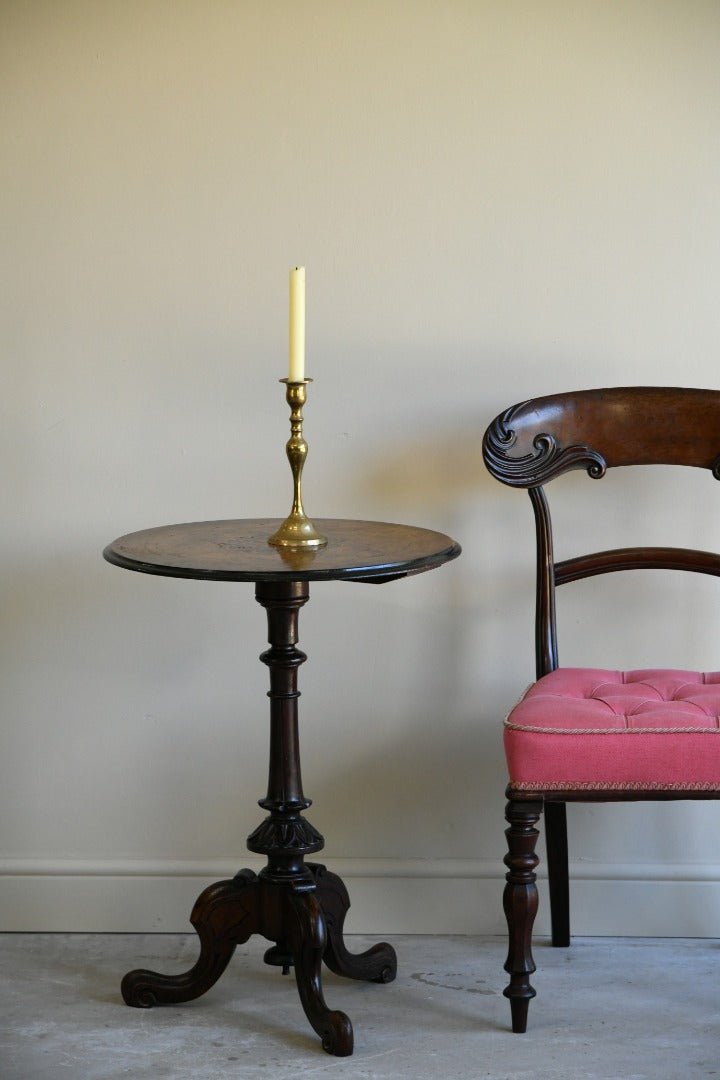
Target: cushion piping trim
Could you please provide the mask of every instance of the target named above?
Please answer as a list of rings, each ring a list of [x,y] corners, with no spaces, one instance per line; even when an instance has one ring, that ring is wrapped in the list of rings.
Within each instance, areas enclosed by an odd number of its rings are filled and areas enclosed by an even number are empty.
[[[538,782],[522,781],[511,781],[509,786],[511,791],[535,791],[540,792],[552,790],[577,791],[720,791],[720,780],[716,782],[684,783],[676,782],[655,782],[651,781],[637,782],[563,781],[542,781]]]
[[[602,728],[561,728],[516,724],[506,718],[504,725],[508,730],[540,734],[565,735],[642,735],[653,734],[658,735],[697,734],[720,735],[720,727],[675,727],[653,728],[648,727]],[[720,719],[715,716],[716,726]]]

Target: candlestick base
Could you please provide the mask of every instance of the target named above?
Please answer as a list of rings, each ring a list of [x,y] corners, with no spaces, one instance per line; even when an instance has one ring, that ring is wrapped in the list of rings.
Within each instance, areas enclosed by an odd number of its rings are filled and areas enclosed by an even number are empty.
[[[305,516],[291,513],[285,520],[280,527],[268,540],[269,545],[284,548],[319,548],[327,545],[327,538],[319,533],[310,519]]]
[[[301,478],[308,447],[303,435],[303,420],[302,409],[306,400],[306,387],[312,380],[293,381],[284,378],[280,381],[286,385],[286,399],[291,411],[290,422],[292,435],[286,445],[286,451],[293,477],[294,495],[291,512],[276,532],[268,538],[268,543],[274,547],[296,549],[311,549],[323,547],[327,544],[327,539],[318,532],[313,523],[306,515],[302,503]]]

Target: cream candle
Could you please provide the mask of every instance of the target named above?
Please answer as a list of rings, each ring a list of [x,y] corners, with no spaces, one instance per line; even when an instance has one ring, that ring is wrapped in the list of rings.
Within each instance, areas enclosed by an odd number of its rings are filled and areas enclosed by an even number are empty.
[[[289,345],[289,374],[288,378],[290,382],[302,382],[305,377],[305,267],[296,267],[290,271],[290,322]]]

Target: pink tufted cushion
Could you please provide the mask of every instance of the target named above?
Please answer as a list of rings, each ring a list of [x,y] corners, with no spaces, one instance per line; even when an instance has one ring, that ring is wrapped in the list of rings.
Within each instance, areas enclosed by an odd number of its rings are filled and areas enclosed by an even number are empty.
[[[598,669],[560,668],[534,683],[505,721],[505,746],[511,786],[519,790],[720,790],[720,673],[656,669],[623,672]]]

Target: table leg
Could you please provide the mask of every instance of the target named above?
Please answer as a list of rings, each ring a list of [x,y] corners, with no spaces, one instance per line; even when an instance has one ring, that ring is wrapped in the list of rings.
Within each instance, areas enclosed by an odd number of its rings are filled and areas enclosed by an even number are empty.
[[[342,879],[319,864],[308,864],[315,877],[318,899],[326,920],[327,928],[327,942],[323,958],[327,966],[336,974],[358,980],[388,984],[396,978],[397,961],[394,949],[387,943],[379,943],[360,954],[352,954],[346,948],[343,937],[344,921],[351,902]]]
[[[323,836],[301,815],[311,804],[302,792],[297,715],[297,670],[307,657],[297,648],[299,611],[309,598],[307,582],[257,582],[256,599],[267,610],[269,649],[260,657],[270,670],[270,743],[268,793],[259,804],[270,813],[248,839],[248,849],[267,855],[267,865],[259,875],[244,869],[234,878],[207,887],[197,900],[190,918],[202,946],[197,963],[185,973],[170,976],[142,969],[128,973],[121,984],[125,1003],[137,1007],[179,1003],[198,997],[213,986],[226,967],[236,947],[257,932],[276,944],[265,953],[266,962],[280,966],[286,974],[293,965],[301,1004],[324,1049],[335,1056],[348,1056],[353,1050],[353,1028],[345,1013],[329,1009],[323,997],[321,974],[322,960],[336,973],[356,979],[385,983],[396,977],[396,954],[390,945],[383,942],[358,955],[351,954],[344,944],[343,927],[350,900],[342,880],[319,864],[305,864],[305,856],[323,849]]]
[[[146,1009],[156,1005],[176,1004],[197,998],[211,988],[226,968],[237,945],[243,943],[260,929],[259,914],[258,877],[251,871],[242,871],[233,879],[221,881],[206,888],[195,903],[190,920],[198,935],[201,946],[200,957],[194,966],[186,972],[171,976],[143,969],[131,971],[122,980],[121,991],[126,1004]]]

